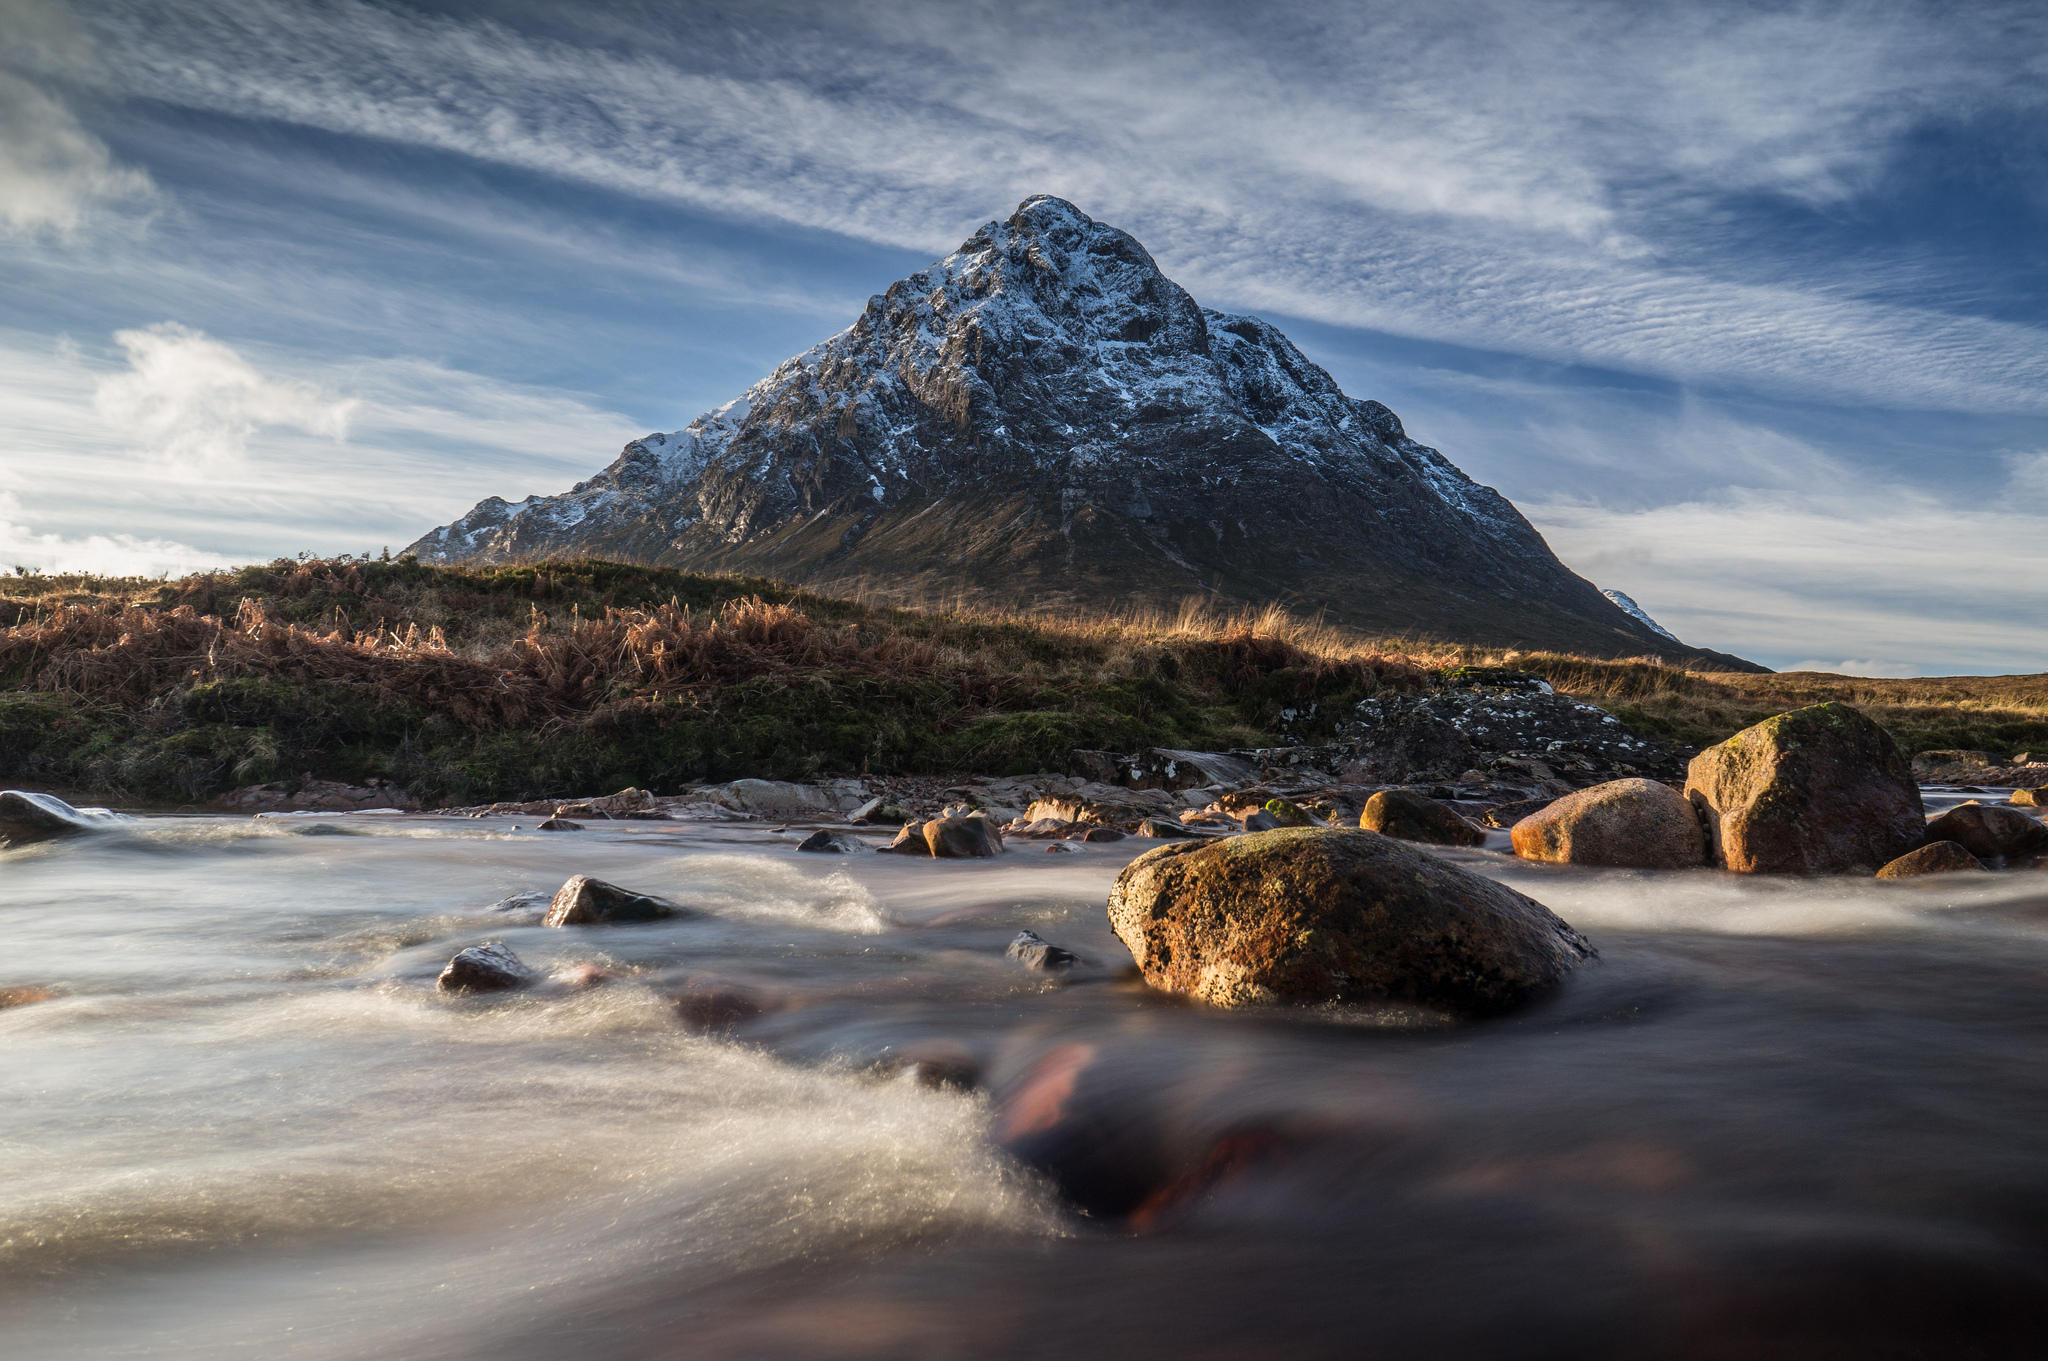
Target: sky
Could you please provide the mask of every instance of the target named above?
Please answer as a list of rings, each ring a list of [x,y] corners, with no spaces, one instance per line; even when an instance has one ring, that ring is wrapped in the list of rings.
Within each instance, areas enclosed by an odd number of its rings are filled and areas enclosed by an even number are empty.
[[[1631,596],[1680,638],[1778,667],[1888,676],[2048,670],[2048,5],[1447,1],[1390,4],[887,3],[397,3],[375,0],[0,0],[0,567],[170,573],[282,556],[395,549],[485,497],[561,492],[646,432],[675,430],[853,320],[866,299],[1042,192],[1132,232],[1203,305],[1267,317],[1356,395],[1387,402],[1414,436],[1511,498],[1574,571]]]

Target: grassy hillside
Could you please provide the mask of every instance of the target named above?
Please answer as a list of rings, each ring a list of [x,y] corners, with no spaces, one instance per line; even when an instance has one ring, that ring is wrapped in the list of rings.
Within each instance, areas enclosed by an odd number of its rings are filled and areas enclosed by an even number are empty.
[[[1643,733],[1701,746],[1774,712],[1831,697],[1862,705],[1911,747],[2048,745],[2048,677],[1914,681],[1696,673],[1661,665],[1371,640],[1269,611],[1228,617],[1194,605],[1177,613],[1072,618],[897,607],[811,595],[762,579],[708,576],[594,561],[470,569],[344,559],[291,562],[167,581],[23,576],[0,579],[0,780],[194,803],[241,785],[311,773],[338,780],[393,777],[428,799],[467,802],[754,776],[1062,769],[1069,749],[1275,745],[1282,709],[1344,714],[1355,699],[1386,689],[1419,690],[1456,664],[1513,664],[1613,709]]]

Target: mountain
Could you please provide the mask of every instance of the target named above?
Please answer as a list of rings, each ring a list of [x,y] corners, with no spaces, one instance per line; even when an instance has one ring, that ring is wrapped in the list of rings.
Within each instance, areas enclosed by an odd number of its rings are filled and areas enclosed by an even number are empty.
[[[1384,404],[1349,397],[1278,330],[1258,318],[1208,311],[1164,275],[1137,240],[1056,198],[1038,195],[974,234],[956,252],[872,298],[854,324],[678,432],[634,440],[609,467],[563,494],[509,503],[494,496],[407,549],[436,564],[600,556],[696,570],[763,574],[815,587],[1037,608],[1172,607],[1192,594],[1246,605],[1278,600],[1368,632],[1609,655],[1655,654],[1741,670],[1753,664],[1688,648],[1566,569],[1512,504],[1412,438]]]

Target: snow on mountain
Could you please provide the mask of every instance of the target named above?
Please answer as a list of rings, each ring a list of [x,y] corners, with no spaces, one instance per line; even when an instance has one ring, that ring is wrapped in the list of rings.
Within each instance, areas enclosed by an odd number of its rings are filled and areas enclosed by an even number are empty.
[[[1632,598],[1619,590],[1603,588],[1601,593],[1629,615],[1645,626],[1659,635],[1674,642],[1680,641],[1675,634],[1670,633],[1649,616]]]

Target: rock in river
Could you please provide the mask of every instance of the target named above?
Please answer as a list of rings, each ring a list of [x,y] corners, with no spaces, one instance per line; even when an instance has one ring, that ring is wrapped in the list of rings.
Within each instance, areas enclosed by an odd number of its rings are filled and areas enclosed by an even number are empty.
[[[594,878],[579,875],[569,879],[555,895],[541,924],[549,927],[646,921],[677,915],[680,910],[676,905],[660,898],[633,892]]]
[[[0,792],[0,841],[10,845],[18,845],[107,828],[130,819],[101,808],[78,809],[49,794],[9,790]]]
[[[984,816],[946,817],[926,822],[923,827],[923,834],[930,854],[937,858],[991,858],[1001,853],[1003,848],[1000,835],[992,821]]]
[[[1514,823],[1511,835],[1517,856],[1547,863],[1659,869],[1695,868],[1704,864],[1704,839],[1697,814],[1685,796],[1655,780],[1632,778],[1600,784],[1559,799]]]
[[[1047,942],[1030,930],[1022,930],[1006,949],[1007,956],[1024,964],[1027,968],[1049,972],[1065,970],[1077,962],[1079,957],[1063,947]]]
[[[1380,790],[1368,799],[1359,819],[1360,828],[1405,840],[1439,845],[1476,846],[1484,844],[1485,835],[1454,810],[1425,795],[1406,790]]]
[[[438,977],[437,986],[441,991],[502,991],[524,987],[533,981],[533,972],[503,943],[493,942],[465,948],[455,954]]]
[[[1777,715],[1701,752],[1690,762],[1686,794],[1701,812],[1711,861],[1737,872],[1802,874],[1869,873],[1920,846],[1926,838],[1924,811],[1912,768],[1883,728],[1850,706],[1829,702]]]
[[[1500,884],[1369,830],[1284,829],[1213,841],[1162,846],[1137,858],[1121,873],[1108,900],[1109,921],[1152,986],[1227,1007],[1274,1002],[1398,999],[1472,1014],[1498,1011],[1528,998],[1595,953],[1582,936],[1540,904]]]
[[[2048,827],[2013,808],[1971,803],[1953,808],[1926,824],[1925,834],[1929,842],[1954,842],[1979,859],[2029,855],[2048,846]]]
[[[849,854],[867,852],[871,847],[856,838],[821,829],[811,833],[796,848],[803,852]]]
[[[1889,863],[1877,871],[1876,877],[1889,879],[1955,872],[1985,872],[1985,866],[1965,848],[1954,841],[1944,840],[1932,842]]]

